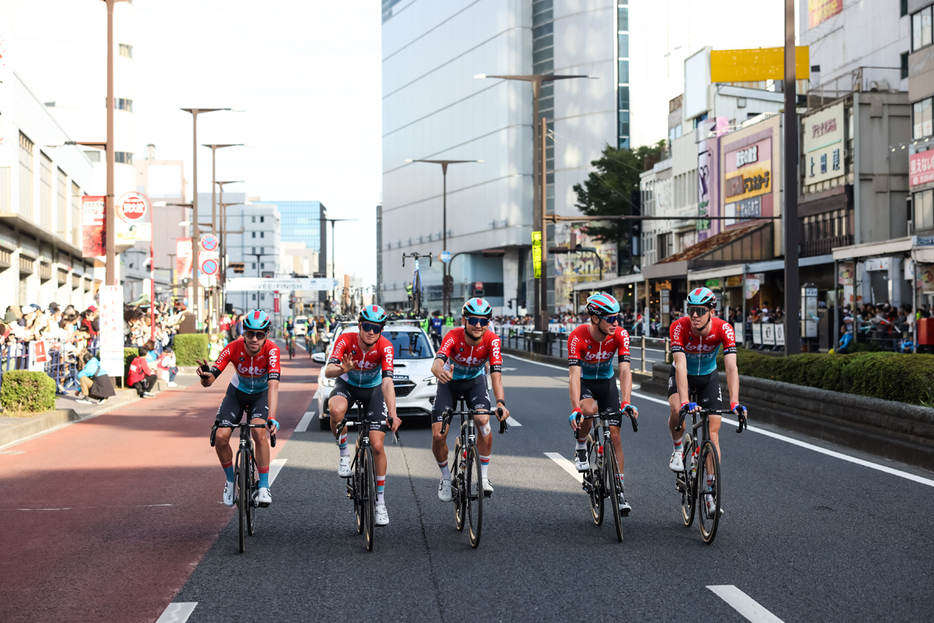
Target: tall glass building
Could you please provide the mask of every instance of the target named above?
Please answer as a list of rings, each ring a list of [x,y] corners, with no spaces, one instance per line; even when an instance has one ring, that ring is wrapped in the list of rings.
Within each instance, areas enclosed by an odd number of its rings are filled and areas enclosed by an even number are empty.
[[[286,242],[304,242],[307,248],[320,253],[323,247],[326,251],[326,209],[320,201],[268,201],[279,208],[281,220],[281,241]]]

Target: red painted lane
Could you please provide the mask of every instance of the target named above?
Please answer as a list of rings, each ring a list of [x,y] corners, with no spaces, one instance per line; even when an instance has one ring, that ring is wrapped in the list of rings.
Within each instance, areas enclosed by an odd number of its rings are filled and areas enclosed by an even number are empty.
[[[0,521],[4,530],[0,550],[0,622],[18,621],[155,621],[173,599],[235,511],[222,505],[223,476],[214,451],[208,444],[209,429],[233,371],[228,370],[209,390],[196,385],[183,391],[166,392],[10,448],[24,454],[0,455]],[[283,429],[273,456],[280,450],[310,403],[315,390],[318,368],[307,357],[283,362],[283,378],[280,385],[278,417]]]

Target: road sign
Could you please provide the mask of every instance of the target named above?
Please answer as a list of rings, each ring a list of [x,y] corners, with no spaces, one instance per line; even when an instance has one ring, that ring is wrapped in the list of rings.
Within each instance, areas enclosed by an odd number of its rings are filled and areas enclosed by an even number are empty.
[[[483,288],[483,282],[479,282],[479,281],[475,283],[475,289],[482,290]]]
[[[440,255],[440,257],[441,261],[445,263],[450,262],[452,254],[448,251],[443,251]]]
[[[130,192],[123,195],[117,203],[117,214],[122,221],[130,222],[141,221],[146,215],[151,206],[149,199],[144,194],[136,192]]]
[[[200,265],[202,273],[206,275],[215,275],[218,270],[218,260],[213,258],[206,258],[201,261]]]
[[[219,243],[218,238],[212,234],[206,234],[201,237],[201,247],[204,251],[211,252],[218,250]]]
[[[337,281],[333,279],[318,279],[298,278],[294,279],[266,278],[235,278],[227,280],[226,289],[229,292],[245,291],[250,292],[273,292],[277,290],[284,291],[303,290],[316,291],[333,289],[337,287]]]

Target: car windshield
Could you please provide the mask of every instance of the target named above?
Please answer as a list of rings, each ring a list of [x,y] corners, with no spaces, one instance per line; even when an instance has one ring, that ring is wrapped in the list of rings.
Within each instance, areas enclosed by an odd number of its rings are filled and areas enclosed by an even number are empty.
[[[432,353],[431,348],[423,332],[409,331],[400,331],[384,330],[383,335],[393,344],[395,360],[421,359],[432,358]]]
[[[295,322],[296,325],[302,325],[307,324],[308,321],[305,319],[297,319]]]

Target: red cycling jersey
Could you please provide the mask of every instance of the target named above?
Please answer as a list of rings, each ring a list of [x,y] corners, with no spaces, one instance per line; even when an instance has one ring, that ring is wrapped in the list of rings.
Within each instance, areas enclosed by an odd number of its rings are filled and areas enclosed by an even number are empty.
[[[345,332],[337,338],[328,363],[341,365],[341,360],[345,353],[349,353],[353,362],[353,369],[348,373],[343,374],[340,378],[357,387],[367,388],[374,387],[380,384],[382,378],[393,378],[393,370],[394,351],[392,343],[386,338],[381,335],[378,340],[370,350],[365,352],[359,347],[358,332]]]
[[[492,372],[502,372],[501,339],[491,331],[485,331],[478,345],[472,346],[466,341],[465,328],[459,327],[450,330],[446,335],[442,344],[436,354],[436,358],[441,359],[446,363],[450,362],[452,375],[454,380],[474,379],[482,374],[485,362],[489,360]]]
[[[630,362],[630,355],[629,346],[630,340],[628,332],[620,327],[616,328],[613,334],[598,342],[592,337],[589,324],[578,326],[570,335],[568,341],[568,363],[569,367],[577,365],[582,367],[582,379],[608,379],[613,378],[612,356],[617,352],[619,363]]]
[[[732,326],[728,322],[715,317],[710,320],[712,326],[707,336],[699,336],[694,333],[688,316],[683,316],[673,323],[670,328],[671,348],[672,353],[683,352],[686,357],[688,376],[701,376],[711,374],[716,368],[716,359],[718,348],[722,343],[724,350],[724,354],[736,353],[735,333]]]
[[[280,351],[271,339],[267,339],[257,355],[250,355],[246,352],[244,340],[242,336],[226,346],[220,354],[212,369],[213,376],[218,377],[229,363],[233,363],[236,372],[231,381],[231,385],[240,391],[251,394],[265,392],[268,388],[268,381],[280,379]]]

